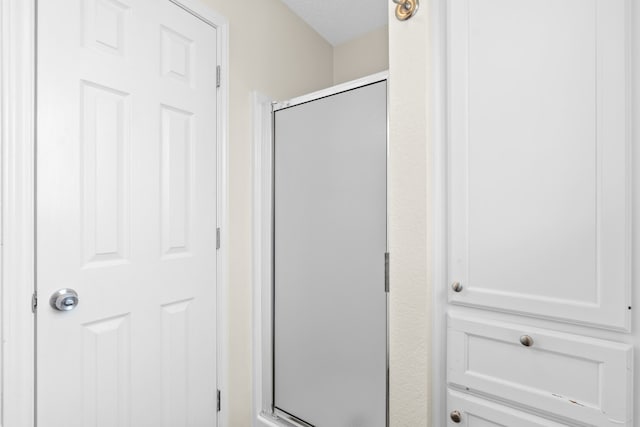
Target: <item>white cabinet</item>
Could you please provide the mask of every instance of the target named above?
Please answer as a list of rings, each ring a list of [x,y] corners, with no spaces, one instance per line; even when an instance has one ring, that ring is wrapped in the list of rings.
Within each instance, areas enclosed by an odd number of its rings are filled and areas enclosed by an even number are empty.
[[[446,380],[439,380],[441,396],[447,391],[447,421],[452,410],[462,413],[462,426],[633,426],[639,415],[640,403],[633,393],[640,383],[634,376],[635,348],[639,342],[640,319],[633,314],[640,301],[631,289],[640,271],[640,192],[639,155],[640,118],[640,0],[441,0],[444,22],[442,52],[445,87],[441,105],[446,114],[435,151],[436,165],[436,213],[436,297],[440,300],[438,333],[446,336]]]

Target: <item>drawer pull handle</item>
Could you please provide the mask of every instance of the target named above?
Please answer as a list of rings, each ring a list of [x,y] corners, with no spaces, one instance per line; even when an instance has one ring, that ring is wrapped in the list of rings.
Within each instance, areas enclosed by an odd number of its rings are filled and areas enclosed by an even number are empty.
[[[532,337],[527,335],[524,335],[520,337],[520,342],[523,346],[527,347],[531,347],[533,345],[534,341]]]
[[[451,287],[452,287],[452,290],[458,293],[462,291],[463,289],[463,285],[459,282],[454,282]]]
[[[460,423],[461,421],[461,414],[459,411],[455,410],[451,412],[450,415],[451,420],[455,423]]]

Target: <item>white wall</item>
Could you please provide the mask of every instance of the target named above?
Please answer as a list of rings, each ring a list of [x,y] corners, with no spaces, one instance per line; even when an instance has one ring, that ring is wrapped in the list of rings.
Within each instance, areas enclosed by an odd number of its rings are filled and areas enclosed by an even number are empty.
[[[333,80],[334,84],[338,84],[382,71],[388,70],[389,64],[389,59],[388,26],[385,26],[350,41],[334,47],[333,54]]]
[[[244,1],[204,0],[215,10],[229,19],[230,41],[230,101],[229,182],[230,206],[229,291],[229,317],[228,322],[230,359],[228,395],[222,397],[230,404],[229,427],[247,427],[251,425],[251,290],[250,286],[251,272],[251,142],[252,131],[250,93],[257,90],[276,99],[286,99],[331,86],[333,82],[333,47],[302,21],[278,0],[250,0]]]
[[[430,425],[430,380],[431,348],[430,341],[431,319],[430,311],[431,267],[429,259],[431,237],[429,207],[430,193],[429,183],[430,153],[428,92],[429,72],[428,64],[429,34],[428,29],[429,5],[426,0],[421,3],[419,12],[408,21],[400,22],[395,17],[395,5],[389,0],[390,138],[390,255],[391,259],[390,326],[390,407],[392,427],[418,427]]]

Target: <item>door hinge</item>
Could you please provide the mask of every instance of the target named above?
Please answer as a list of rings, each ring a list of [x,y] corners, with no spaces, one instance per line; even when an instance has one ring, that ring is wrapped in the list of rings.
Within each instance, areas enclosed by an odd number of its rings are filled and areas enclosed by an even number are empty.
[[[221,69],[220,65],[217,65],[216,70],[216,86],[218,89],[221,85]]]
[[[217,390],[217,412],[220,412],[221,410],[221,391],[219,390]]]
[[[221,230],[222,229],[218,228],[216,230],[216,249],[220,249],[221,245]]]
[[[31,306],[32,309],[32,313],[35,313],[37,308],[37,292],[34,292],[32,295]]]
[[[389,252],[386,252],[385,255],[385,292],[389,293],[390,285],[390,256]]]

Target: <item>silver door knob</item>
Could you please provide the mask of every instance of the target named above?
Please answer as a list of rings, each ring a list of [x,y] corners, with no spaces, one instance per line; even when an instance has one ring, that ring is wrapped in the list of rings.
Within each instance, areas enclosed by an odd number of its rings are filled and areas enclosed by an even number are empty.
[[[461,421],[461,414],[459,411],[455,410],[451,412],[450,415],[451,420],[455,423],[460,423]]]
[[[529,347],[533,345],[534,341],[532,337],[527,335],[524,335],[520,337],[520,343],[524,346]]]
[[[69,311],[74,309],[78,305],[79,301],[77,292],[72,289],[63,288],[57,291],[51,296],[50,301],[50,305],[55,309],[59,311]]]
[[[453,291],[460,293],[463,289],[463,285],[459,282],[454,282],[451,286]]]

